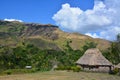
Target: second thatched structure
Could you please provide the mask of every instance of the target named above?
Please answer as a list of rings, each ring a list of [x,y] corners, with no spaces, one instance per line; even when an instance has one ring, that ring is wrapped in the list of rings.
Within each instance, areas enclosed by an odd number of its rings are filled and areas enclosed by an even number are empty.
[[[109,67],[110,72],[111,71],[112,63],[107,60],[102,54],[99,50],[100,49],[94,48],[90,49],[88,49],[84,54],[76,63],[76,64],[81,66],[82,67],[84,68],[82,69],[86,68],[93,69],[94,68],[105,67]]]
[[[120,69],[120,62],[119,64],[114,67],[116,67]]]

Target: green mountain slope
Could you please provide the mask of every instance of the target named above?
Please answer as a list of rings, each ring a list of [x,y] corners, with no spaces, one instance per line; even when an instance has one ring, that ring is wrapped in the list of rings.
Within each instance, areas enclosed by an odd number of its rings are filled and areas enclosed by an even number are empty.
[[[33,44],[38,47],[42,49],[50,49],[61,50],[65,48],[66,41],[71,41],[70,45],[73,49],[78,50],[76,49],[81,49],[82,46],[87,42],[94,42],[98,44],[97,47],[100,49],[105,49],[109,47],[110,46],[110,42],[106,40],[100,39],[95,39],[85,35],[76,33],[69,33],[61,31],[58,26],[55,26],[50,24],[42,25],[44,24],[27,23],[14,22],[2,21],[1,19],[0,24],[0,46],[10,46],[15,47],[13,46],[21,45],[23,43],[28,43]]]

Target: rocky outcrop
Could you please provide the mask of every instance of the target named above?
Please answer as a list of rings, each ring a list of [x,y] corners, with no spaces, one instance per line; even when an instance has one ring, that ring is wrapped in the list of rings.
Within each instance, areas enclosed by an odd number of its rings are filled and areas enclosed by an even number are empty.
[[[50,25],[51,24],[46,25],[36,24],[33,23],[29,24],[25,24],[25,26],[29,27],[25,30],[24,35],[25,36],[40,36],[51,39],[51,40],[55,40],[58,39],[58,34],[54,33],[54,31],[58,29],[58,26]]]

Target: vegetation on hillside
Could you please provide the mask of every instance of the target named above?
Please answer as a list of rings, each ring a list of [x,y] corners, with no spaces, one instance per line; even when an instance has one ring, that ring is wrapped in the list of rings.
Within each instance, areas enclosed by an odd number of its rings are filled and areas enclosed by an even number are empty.
[[[111,46],[107,49],[104,51],[103,50],[103,55],[114,64],[116,65],[116,64],[120,63],[120,35],[118,33],[117,38],[118,39],[114,42],[112,42]]]
[[[96,47],[95,46],[95,44],[93,42],[87,43],[83,46],[83,50],[73,50],[70,46],[69,44],[73,41],[69,40],[66,43],[66,49],[62,51],[60,50],[56,51],[58,50],[50,50],[46,49],[45,51],[45,49],[43,50],[31,44],[28,44],[22,43],[22,45],[19,45],[13,48],[12,46],[12,48],[7,46],[1,46],[0,49],[0,67],[1,71],[4,70],[2,71],[9,69],[25,69],[25,66],[33,66],[31,67],[37,70],[44,71],[51,70],[56,64],[59,67],[71,67],[75,66],[75,62],[80,58],[78,57],[81,57],[85,51],[85,49],[90,48]]]

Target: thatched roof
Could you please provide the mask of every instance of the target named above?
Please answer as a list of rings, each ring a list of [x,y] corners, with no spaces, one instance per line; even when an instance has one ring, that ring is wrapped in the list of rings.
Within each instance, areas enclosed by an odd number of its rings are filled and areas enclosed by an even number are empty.
[[[81,65],[94,66],[110,66],[113,64],[107,60],[102,54],[99,50],[100,49],[92,48],[92,49],[88,49],[84,54],[84,55],[75,63]]]
[[[114,67],[120,68],[120,62],[119,64]]]

